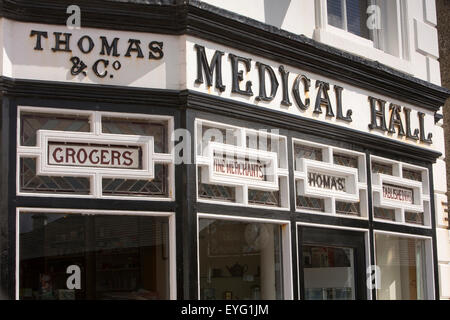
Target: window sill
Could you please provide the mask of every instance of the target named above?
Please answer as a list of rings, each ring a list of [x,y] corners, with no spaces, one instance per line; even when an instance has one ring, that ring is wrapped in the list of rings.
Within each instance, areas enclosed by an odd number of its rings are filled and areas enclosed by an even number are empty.
[[[357,55],[376,61],[405,73],[413,75],[413,69],[410,62],[382,51],[373,47],[373,42],[369,40],[362,38],[339,29],[327,25],[327,29],[317,28],[314,31],[313,39],[320,42]]]

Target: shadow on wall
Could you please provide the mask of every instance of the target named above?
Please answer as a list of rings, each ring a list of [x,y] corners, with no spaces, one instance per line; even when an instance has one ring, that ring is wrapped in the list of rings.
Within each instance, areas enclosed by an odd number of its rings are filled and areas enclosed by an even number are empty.
[[[281,28],[287,12],[291,2],[291,0],[279,0],[275,1],[271,0],[266,0],[264,1],[265,23]]]

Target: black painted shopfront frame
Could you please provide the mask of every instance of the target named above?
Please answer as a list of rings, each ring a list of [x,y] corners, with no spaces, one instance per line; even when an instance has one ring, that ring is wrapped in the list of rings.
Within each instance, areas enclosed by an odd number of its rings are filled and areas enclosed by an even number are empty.
[[[254,106],[187,91],[140,89],[70,84],[22,80],[18,81],[2,78],[3,89],[1,116],[1,146],[0,171],[3,177],[9,177],[1,181],[0,223],[4,229],[0,241],[1,253],[1,287],[10,299],[15,299],[16,241],[16,207],[48,207],[73,209],[174,211],[176,221],[177,299],[198,299],[197,230],[197,213],[251,217],[264,219],[287,220],[291,222],[293,299],[298,299],[297,248],[296,238],[298,222],[367,229],[370,236],[370,260],[374,262],[374,229],[432,237],[435,297],[439,296],[434,207],[434,197],[431,197],[431,229],[418,228],[372,221],[372,198],[370,166],[370,155],[376,155],[425,167],[429,170],[430,194],[434,195],[432,164],[438,153],[414,147],[398,142],[327,124],[318,123],[302,117],[282,116],[278,113],[264,110]],[[290,210],[263,209],[248,207],[197,202],[196,177],[196,164],[175,165],[175,202],[87,199],[81,202],[71,198],[25,197],[16,195],[16,143],[17,107],[21,105],[40,107],[168,115],[174,116],[175,129],[184,128],[193,133],[197,118],[236,125],[253,129],[280,129],[280,134],[287,136],[289,173]],[[294,137],[366,153],[368,175],[368,221],[296,212],[292,141]],[[191,134],[191,145],[195,146],[195,136]],[[250,113],[254,115],[254,121],[247,120]],[[191,160],[195,155],[195,148],[191,148]],[[255,110],[261,111],[255,115]]]

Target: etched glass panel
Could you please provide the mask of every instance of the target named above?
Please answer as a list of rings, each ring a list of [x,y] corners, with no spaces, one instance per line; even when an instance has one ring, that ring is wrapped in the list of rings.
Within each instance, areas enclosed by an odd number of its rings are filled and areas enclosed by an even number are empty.
[[[423,212],[411,212],[405,211],[405,222],[408,223],[416,224],[420,225],[424,225],[424,216]]]
[[[329,24],[340,29],[344,29],[344,28],[343,5],[342,0],[327,0],[328,25]]]
[[[249,189],[248,192],[248,203],[251,204],[260,205],[275,206],[279,207],[281,206],[280,201],[280,192],[278,191],[266,191]]]
[[[303,145],[296,144],[294,147],[295,166],[295,170],[299,170],[302,169],[298,167],[300,164],[298,160],[301,159],[308,159],[318,161],[323,161],[323,158],[322,149]]]
[[[20,158],[20,192],[47,193],[79,194],[84,195],[90,193],[90,182],[89,178],[83,177],[53,176],[40,176],[36,175],[36,158]]]
[[[375,238],[376,258],[376,264],[380,269],[380,273],[385,276],[380,276],[380,284],[377,290],[377,300],[424,300],[429,298],[427,294],[428,290],[428,285],[433,285],[427,281],[429,272],[427,265],[427,256],[429,257],[426,247],[426,240],[407,237],[401,237],[396,235],[376,234]]]
[[[334,164],[345,166],[353,168],[358,168],[358,161],[357,157],[354,157],[347,155],[338,154],[334,153],[333,156],[333,160]]]
[[[21,126],[20,139],[20,145],[25,146],[36,146],[36,135],[38,130],[54,130],[61,131],[84,132],[90,132],[91,128],[90,125],[89,116],[72,114],[68,115],[61,114],[21,112],[20,117]]]
[[[237,136],[233,133],[235,133],[235,130],[215,127],[204,125],[202,127],[202,142],[205,144],[210,141],[216,142],[233,145],[237,146]]]
[[[169,236],[168,219],[164,217],[138,216],[123,216],[103,214],[93,215],[30,212],[20,214],[20,244],[19,265],[20,271],[17,275],[19,279],[19,298],[25,300],[144,300],[169,299],[169,261]],[[79,288],[68,286],[67,281],[70,275],[67,270],[79,276],[72,278],[71,284],[77,284]]]
[[[155,197],[159,196],[168,198],[168,165],[155,164],[155,178],[151,180],[122,179],[118,178],[103,178],[102,182],[103,188],[103,195],[137,196]]]
[[[412,180],[422,182],[422,175],[421,171],[413,170],[404,168],[403,171],[403,178]]]
[[[234,202],[236,197],[235,196],[235,187],[226,186],[209,184],[205,184],[201,182],[201,172],[199,169],[198,174],[198,194],[199,198],[215,200],[224,201]]]
[[[284,298],[283,282],[282,227],[274,224],[236,221],[227,221],[208,219],[199,219],[199,268],[200,300],[272,300]]]

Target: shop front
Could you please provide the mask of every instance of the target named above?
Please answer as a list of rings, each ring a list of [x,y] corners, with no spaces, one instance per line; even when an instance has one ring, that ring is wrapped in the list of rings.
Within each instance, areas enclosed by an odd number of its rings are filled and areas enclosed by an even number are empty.
[[[37,24],[30,16],[24,20],[2,17],[4,50],[2,75],[1,216],[1,287],[6,297],[23,300],[144,299],[308,300],[439,299],[433,164],[440,153],[435,149],[444,142],[434,134],[440,103],[448,94],[442,89],[327,50],[315,43],[295,42],[275,47],[287,39],[284,34],[262,29],[254,32],[275,38],[253,39],[250,46],[243,45],[247,39],[230,17],[219,23],[217,38],[204,30],[187,28],[181,33],[163,26],[150,32],[128,25],[95,24],[89,17],[97,10],[88,6],[86,25],[74,30],[52,20]],[[197,10],[185,14],[214,21],[214,12]],[[169,16],[171,11],[163,12],[160,6],[156,13]],[[234,36],[223,40],[230,27]]]

